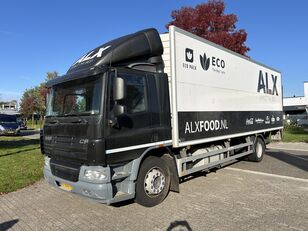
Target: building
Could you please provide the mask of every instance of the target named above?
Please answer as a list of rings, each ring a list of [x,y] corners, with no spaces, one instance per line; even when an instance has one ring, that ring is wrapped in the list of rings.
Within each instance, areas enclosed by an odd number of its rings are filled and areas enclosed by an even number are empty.
[[[287,97],[283,98],[283,103],[284,119],[288,121],[289,122],[294,122],[299,124],[304,123],[304,124],[308,124],[308,82],[304,82],[304,96],[300,96],[296,97],[297,96],[291,97]]]
[[[4,102],[0,102],[0,114],[17,114],[18,112],[18,105],[16,100],[12,100],[14,101]]]

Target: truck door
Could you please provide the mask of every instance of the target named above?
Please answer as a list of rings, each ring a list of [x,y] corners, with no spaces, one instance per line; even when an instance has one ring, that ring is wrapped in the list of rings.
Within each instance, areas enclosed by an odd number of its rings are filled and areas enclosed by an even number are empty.
[[[138,155],[138,150],[142,149],[144,148],[139,145],[150,144],[153,133],[151,126],[151,114],[149,109],[150,95],[149,97],[148,81],[145,73],[138,71],[133,71],[127,70],[123,72],[118,71],[117,76],[124,80],[125,88],[125,96],[122,100],[115,102],[113,99],[113,91],[114,73],[111,74],[109,78],[109,90],[107,106],[107,114],[108,122],[106,136],[106,151],[108,163],[123,161],[134,158]],[[124,106],[125,109],[123,114],[115,117],[113,110],[116,103]]]

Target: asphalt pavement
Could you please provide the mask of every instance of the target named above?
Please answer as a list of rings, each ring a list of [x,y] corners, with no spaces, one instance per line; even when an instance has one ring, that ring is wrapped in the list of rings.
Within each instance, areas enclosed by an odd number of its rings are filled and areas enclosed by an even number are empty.
[[[32,129],[28,129],[26,130],[21,130],[20,132],[20,136],[23,136],[24,138],[31,139],[39,139],[40,131],[38,130]]]
[[[232,164],[209,174],[201,174],[186,180],[180,184],[180,193],[170,192],[164,203],[152,208],[146,208],[130,201],[112,206],[108,206],[61,190],[50,186],[43,180],[19,191],[0,196],[0,230],[10,229],[15,230],[229,230],[308,230],[308,144],[290,145],[275,143],[270,145],[262,162],[256,163],[243,161]]]

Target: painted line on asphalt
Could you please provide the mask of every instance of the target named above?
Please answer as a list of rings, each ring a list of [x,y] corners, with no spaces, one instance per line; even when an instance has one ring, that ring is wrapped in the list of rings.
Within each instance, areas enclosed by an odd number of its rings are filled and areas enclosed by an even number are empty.
[[[268,149],[280,150],[284,150],[295,151],[308,152],[308,150],[300,149],[285,148],[273,147],[268,147]]]
[[[268,173],[259,172],[255,171],[241,169],[237,168],[227,167],[223,169],[225,169],[235,171],[249,173],[258,175],[274,177],[282,179],[285,179],[298,181],[308,183],[308,179],[299,178],[287,176],[281,175],[279,175]]]

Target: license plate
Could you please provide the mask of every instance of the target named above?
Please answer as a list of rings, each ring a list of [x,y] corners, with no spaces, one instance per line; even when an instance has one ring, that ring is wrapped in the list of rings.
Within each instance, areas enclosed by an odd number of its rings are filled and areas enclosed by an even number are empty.
[[[73,187],[70,185],[66,183],[60,183],[60,188],[66,191],[72,191]]]

